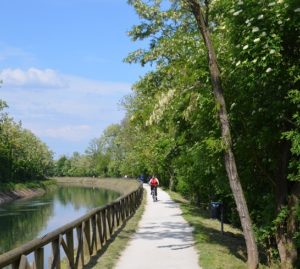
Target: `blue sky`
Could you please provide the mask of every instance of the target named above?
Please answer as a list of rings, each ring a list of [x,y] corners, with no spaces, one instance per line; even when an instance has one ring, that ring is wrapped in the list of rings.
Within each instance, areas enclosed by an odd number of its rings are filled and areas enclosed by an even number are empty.
[[[139,21],[134,9],[124,0],[1,0],[0,55],[0,78],[3,82],[0,91],[0,99],[5,100],[9,106],[8,113],[17,121],[22,121],[23,127],[29,129],[48,145],[57,157],[65,154],[69,156],[76,151],[83,153],[92,139],[101,135],[103,131],[108,125],[120,122],[124,116],[124,112],[119,104],[121,99],[131,91],[131,87],[147,70],[136,64],[127,64],[122,62],[128,53],[142,46],[142,43],[132,43],[126,32]]]

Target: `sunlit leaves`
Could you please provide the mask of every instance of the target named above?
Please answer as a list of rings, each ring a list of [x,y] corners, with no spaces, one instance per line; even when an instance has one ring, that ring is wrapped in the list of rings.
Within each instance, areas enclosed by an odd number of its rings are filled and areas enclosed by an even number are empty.
[[[0,116],[0,181],[4,182],[13,181],[19,181],[38,180],[43,179],[51,174],[52,170],[52,153],[45,144],[41,141],[32,133],[29,130],[23,129],[21,123],[15,123],[11,117],[10,119],[6,113],[2,113]],[[2,102],[2,108],[6,107],[6,103]]]

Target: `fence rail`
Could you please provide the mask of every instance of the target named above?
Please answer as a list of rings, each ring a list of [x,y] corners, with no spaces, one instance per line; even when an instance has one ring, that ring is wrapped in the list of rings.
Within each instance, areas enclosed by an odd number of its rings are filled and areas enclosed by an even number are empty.
[[[0,268],[11,265],[12,269],[42,269],[46,268],[48,263],[50,269],[61,269],[62,255],[64,251],[64,259],[68,265],[68,268],[82,268],[90,259],[92,255],[96,254],[99,250],[105,246],[107,242],[114,234],[134,213],[141,203],[143,195],[143,188],[141,184],[137,190],[121,197],[109,204],[91,211],[80,218],[59,228],[54,231],[49,233],[42,237],[31,241],[15,249],[0,255]],[[50,245],[52,250],[52,254],[50,258],[45,256],[45,247]],[[33,261],[29,263],[28,255],[34,255]]]

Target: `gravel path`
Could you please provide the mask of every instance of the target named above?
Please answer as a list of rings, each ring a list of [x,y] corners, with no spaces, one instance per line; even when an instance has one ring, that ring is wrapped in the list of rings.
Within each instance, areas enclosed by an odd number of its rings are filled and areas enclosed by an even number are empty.
[[[150,195],[149,186],[146,185],[147,195],[147,202],[145,207],[145,211],[139,224],[138,230],[123,253],[116,266],[117,269],[146,269],[150,268],[163,269],[200,269],[198,262],[198,255],[194,247],[194,242],[192,234],[192,229],[183,218],[181,215],[182,213],[178,205],[170,199],[169,195],[160,189],[158,189],[158,202],[153,202]]]

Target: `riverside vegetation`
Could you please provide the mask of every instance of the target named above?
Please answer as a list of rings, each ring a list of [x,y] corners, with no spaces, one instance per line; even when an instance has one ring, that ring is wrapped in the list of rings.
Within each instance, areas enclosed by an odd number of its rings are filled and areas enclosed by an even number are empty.
[[[299,113],[300,101],[300,8],[298,0],[206,0],[202,1],[194,0],[150,1],[128,0],[140,17],[140,23],[132,28],[129,34],[133,41],[144,40],[150,46],[130,53],[125,61],[143,65],[152,65],[152,69],[134,84],[132,93],[124,98],[122,103],[127,114],[121,123],[109,126],[100,137],[91,141],[84,154],[74,153],[71,157],[63,156],[54,162],[49,150],[29,132],[23,129],[3,112],[0,116],[0,151],[1,181],[41,178],[51,175],[64,176],[114,176],[129,175],[133,177],[155,173],[159,177],[161,184],[180,193],[195,205],[206,204],[212,201],[222,201],[225,206],[225,221],[238,228],[244,227],[239,218],[242,211],[249,212],[247,222],[252,228],[255,241],[246,236],[248,268],[257,268],[259,260],[269,266],[279,263],[282,268],[299,268],[300,236],[300,207],[299,203],[300,189],[300,117]],[[242,208],[236,198],[239,194],[244,197]],[[240,182],[238,190],[232,185],[233,179]],[[0,112],[7,105],[1,101]]]

